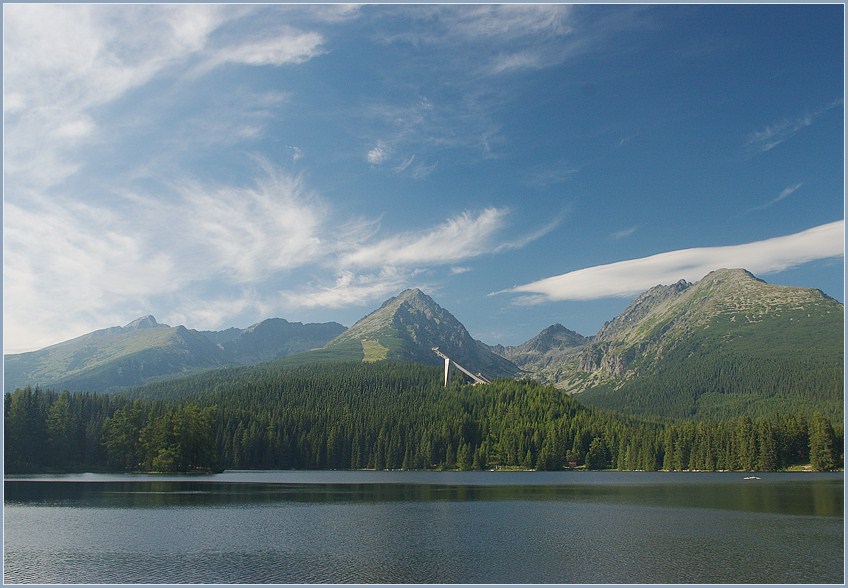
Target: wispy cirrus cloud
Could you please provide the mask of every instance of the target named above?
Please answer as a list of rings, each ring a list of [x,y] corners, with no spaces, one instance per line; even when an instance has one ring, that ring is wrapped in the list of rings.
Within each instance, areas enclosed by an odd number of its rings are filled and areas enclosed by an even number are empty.
[[[497,253],[504,251],[516,250],[521,249],[533,242],[545,236],[557,228],[563,221],[566,216],[570,211],[570,206],[563,209],[560,213],[549,222],[541,227],[516,239],[504,242],[497,246],[493,251]]]
[[[468,211],[450,218],[436,226],[416,231],[397,234],[375,240],[374,224],[356,223],[362,229],[361,234],[371,233],[369,237],[358,241],[352,232],[344,242],[337,243],[335,254],[322,260],[324,264],[335,268],[335,276],[329,280],[315,280],[303,287],[279,292],[281,299],[287,307],[322,307],[335,308],[353,305],[361,305],[397,293],[400,289],[416,286],[432,291],[438,288],[438,282],[422,282],[422,277],[436,267],[450,266],[447,273],[452,276],[470,272],[472,268],[456,264],[486,254],[495,254],[524,247],[552,230],[561,222],[562,216],[545,226],[515,241],[499,242],[501,235],[508,226],[509,210],[501,208],[488,208],[476,214]]]
[[[815,112],[807,113],[792,119],[784,119],[771,124],[762,129],[749,134],[746,141],[746,148],[754,155],[769,151],[788,140],[804,129],[812,125],[823,115],[842,103],[840,99]]]
[[[436,152],[443,158],[446,149],[464,151],[472,156],[489,158],[504,141],[496,113],[511,93],[507,87],[496,85],[493,79],[505,74],[551,66],[563,60],[563,39],[572,33],[571,16],[573,7],[562,5],[522,5],[422,6],[400,8],[392,7],[380,12],[384,21],[397,17],[401,27],[382,27],[380,39],[408,57],[411,64],[408,80],[402,70],[392,76],[392,86],[414,91],[399,98],[396,90],[383,93],[381,98],[356,110],[351,117],[364,119],[362,133],[374,139],[374,134],[392,146],[400,160],[390,169],[397,170],[414,153],[418,159],[405,173],[414,179],[422,179],[435,169]],[[440,82],[436,85],[421,85],[417,66],[424,45],[441,65],[433,73]]]
[[[286,272],[325,257],[331,249],[330,210],[299,179],[266,167],[264,176],[246,186],[203,182],[186,177],[159,186],[155,194],[127,191],[108,205],[47,198],[32,192],[25,205],[7,201],[4,222],[4,280],[5,310],[4,330],[11,342],[25,335],[35,345],[51,343],[69,328],[72,336],[78,322],[89,321],[101,326],[107,317],[117,316],[118,324],[129,316],[145,313],[159,301],[177,316],[190,311],[182,305],[206,297],[216,299],[207,289],[212,285],[227,285],[238,289],[265,284]],[[46,333],[47,341],[37,340],[33,334]],[[35,226],[53,235],[46,240]],[[51,276],[47,281],[37,276]]]
[[[341,270],[330,283],[311,283],[299,288],[281,291],[279,297],[282,304],[288,308],[339,308],[364,305],[385,298],[411,286],[414,273],[407,269],[388,266],[373,273],[359,273],[348,270]]]
[[[624,239],[634,234],[639,228],[638,226],[634,226],[628,228],[617,231],[610,234],[610,237],[616,240]]]
[[[589,11],[578,5],[546,4],[496,4],[486,5],[390,7],[379,13],[384,22],[397,22],[398,27],[380,27],[379,40],[392,46],[392,50],[407,57],[410,63],[409,74],[399,71],[392,74],[392,90],[380,93],[381,98],[364,107],[352,110],[351,120],[364,119],[362,130],[355,131],[372,141],[378,137],[393,147],[400,160],[390,169],[396,169],[414,153],[428,163],[444,158],[446,149],[454,150],[464,158],[487,159],[503,156],[509,141],[499,121],[502,110],[516,95],[515,87],[505,82],[502,77],[554,67],[592,52],[607,48],[610,37],[629,29],[643,27],[647,18],[637,9]],[[440,65],[433,73],[436,83],[422,84],[418,66],[421,62],[422,46]],[[417,166],[411,176],[418,180],[432,169]],[[563,170],[540,181],[563,181]],[[364,19],[372,13],[364,9]]]
[[[80,169],[83,164],[75,153],[80,145],[98,141],[100,126],[95,109],[119,99],[128,92],[149,82],[157,75],[194,54],[205,46],[209,35],[227,19],[227,11],[218,6],[200,7],[196,10],[181,6],[161,7],[113,7],[101,5],[23,5],[4,5],[4,82],[8,92],[5,103],[5,167],[8,181],[21,180],[34,187],[45,188],[57,184]]]
[[[41,190],[51,188],[81,170],[87,163],[79,152],[80,147],[114,139],[111,127],[128,125],[126,120],[116,121],[104,118],[105,108],[150,83],[187,79],[227,64],[254,66],[278,66],[300,64],[323,53],[323,37],[317,32],[303,31],[269,21],[255,35],[235,37],[221,33],[257,7],[213,5],[57,5],[20,4],[4,6],[4,76],[5,168],[7,185],[16,186],[18,181]],[[229,126],[235,136],[251,139],[261,135],[262,125],[229,123],[218,117],[217,127]]]
[[[844,255],[844,219],[790,235],[739,245],[685,249],[663,253],[643,258],[624,261],[577,270],[508,289],[498,293],[525,294],[517,302],[527,304],[549,301],[580,300],[629,296],[658,284],[670,284],[682,279],[695,282],[711,271],[722,268],[744,268],[756,274],[774,273],[812,261]]]
[[[44,346],[108,324],[121,324],[154,308],[168,308],[165,319],[188,322],[198,328],[219,328],[219,322],[243,311],[264,316],[273,309],[333,308],[370,303],[412,285],[433,288],[433,283],[421,283],[419,276],[433,267],[451,266],[480,255],[499,252],[498,241],[509,224],[507,209],[487,208],[478,213],[464,212],[430,228],[380,237],[377,219],[340,222],[330,204],[306,185],[302,176],[288,174],[262,159],[256,159],[260,172],[255,179],[242,184],[199,180],[188,175],[159,183],[145,191],[135,188],[115,194],[109,203],[89,203],[30,194],[26,207],[11,201],[6,203],[4,284],[5,312],[4,330],[11,348],[21,351]],[[301,287],[289,279],[296,270],[316,276]]]
[[[782,190],[779,195],[764,204],[749,209],[749,212],[754,211],[764,210],[791,196],[793,194],[803,186],[803,181],[789,186]]]
[[[264,163],[255,178],[214,180],[215,174],[192,175],[185,162],[204,156],[214,145],[243,146],[264,138],[268,122],[289,96],[283,92],[254,89],[247,85],[232,86],[225,96],[199,89],[213,87],[215,81],[197,76],[226,66],[275,67],[300,64],[323,53],[323,36],[307,28],[297,29],[269,11],[269,18],[243,19],[266,8],[252,6],[196,5],[60,5],[18,4],[4,6],[4,255],[5,342],[15,348],[33,348],[107,324],[122,324],[129,317],[165,307],[176,317],[192,311],[191,302],[201,299],[229,301],[234,312],[251,305],[237,291],[221,298],[219,290],[243,291],[326,255],[329,211],[303,185],[299,178],[280,174]],[[50,239],[37,238],[33,225],[56,234]]]
[[[543,188],[566,182],[579,172],[579,169],[565,161],[562,160],[550,165],[534,167],[527,176],[527,185],[534,187]]]
[[[373,267],[429,265],[444,265],[477,256],[494,248],[494,237],[506,224],[507,209],[488,208],[476,215],[466,212],[447,220],[439,226],[415,233],[408,233],[392,236],[374,243],[364,245],[342,255],[340,261],[343,267]]]
[[[322,34],[311,31],[301,31],[288,26],[282,26],[266,33],[266,38],[221,47],[211,52],[194,70],[195,75],[204,73],[217,67],[228,64],[240,64],[254,66],[280,66],[290,64],[300,64],[324,53],[325,38]]]

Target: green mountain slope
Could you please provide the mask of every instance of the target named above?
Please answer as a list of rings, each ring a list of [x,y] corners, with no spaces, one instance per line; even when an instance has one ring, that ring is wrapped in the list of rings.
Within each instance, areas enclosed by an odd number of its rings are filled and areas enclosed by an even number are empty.
[[[810,412],[815,409],[841,412],[843,387],[843,305],[817,290],[770,285],[743,270],[716,270],[694,285],[683,282],[670,286],[657,286],[639,296],[620,316],[606,324],[582,350],[563,359],[564,367],[558,386],[580,394],[581,401],[626,412],[678,417],[728,417],[743,414],[755,415],[794,410]]]
[[[101,390],[136,384],[158,377],[218,366],[225,363],[219,349],[205,337],[182,326],[174,327],[157,323],[154,317],[148,316],[136,320],[123,327],[114,327],[100,330],[33,352],[5,356],[4,386],[7,391],[23,385],[39,385],[72,390]]]
[[[518,368],[510,361],[492,352],[488,346],[472,338],[463,325],[449,312],[441,307],[431,298],[417,289],[410,289],[388,300],[378,309],[360,320],[321,350],[287,358],[284,363],[291,365],[324,361],[364,361],[401,360],[419,363],[434,364],[442,361],[433,351],[433,347],[439,347],[441,351],[473,372],[480,372],[489,377],[511,377],[519,372]]]
[[[313,324],[290,323],[282,319],[269,319],[245,329],[230,329],[219,332],[198,332],[181,326],[173,327],[158,323],[154,317],[148,316],[136,320],[123,327],[114,327],[100,330],[33,352],[5,356],[4,388],[8,391],[28,385],[72,390],[103,391],[140,384],[157,379],[179,376],[228,365],[250,365],[322,346],[345,329],[337,323]]]

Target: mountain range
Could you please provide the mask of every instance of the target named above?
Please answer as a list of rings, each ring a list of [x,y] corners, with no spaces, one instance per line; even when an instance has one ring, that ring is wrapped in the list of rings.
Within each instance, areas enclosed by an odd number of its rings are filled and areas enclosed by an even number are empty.
[[[82,391],[106,391],[129,386],[136,386],[153,380],[189,374],[225,366],[257,364],[291,354],[322,347],[346,329],[338,323],[292,323],[282,319],[268,319],[244,329],[231,328],[224,331],[200,331],[158,323],[152,315],[134,320],[125,326],[102,329],[33,352],[4,355],[4,390],[9,391],[28,385]]]
[[[303,325],[272,318],[247,328],[213,332],[161,325],[148,316],[124,326],[105,329],[31,353],[6,356],[4,384],[7,391],[26,384],[78,390],[107,390],[224,366],[247,365],[274,360],[282,367],[315,362],[401,360],[422,363],[441,363],[432,348],[436,347],[469,370],[491,377],[531,377],[552,384],[586,402],[627,412],[678,417],[721,417],[795,409],[800,406],[842,411],[844,306],[818,290],[771,285],[740,269],[715,270],[694,285],[683,280],[671,285],[658,285],[639,295],[621,314],[609,321],[592,337],[584,336],[556,323],[520,346],[487,345],[474,339],[455,317],[418,289],[405,290],[347,329],[337,323]]]

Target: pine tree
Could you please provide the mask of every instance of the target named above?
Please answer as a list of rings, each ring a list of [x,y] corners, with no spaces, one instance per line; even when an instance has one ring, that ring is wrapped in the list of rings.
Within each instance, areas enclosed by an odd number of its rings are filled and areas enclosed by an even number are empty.
[[[607,468],[609,464],[607,456],[608,452],[605,442],[599,437],[595,437],[590,444],[589,450],[586,455],[585,461],[587,469],[599,470]]]
[[[471,451],[469,446],[466,442],[461,442],[457,451],[456,462],[457,469],[464,471],[471,469],[472,464]]]
[[[811,418],[809,426],[809,447],[810,463],[813,469],[817,471],[828,471],[834,469],[836,464],[834,457],[833,447],[835,438],[831,424],[817,411]]]

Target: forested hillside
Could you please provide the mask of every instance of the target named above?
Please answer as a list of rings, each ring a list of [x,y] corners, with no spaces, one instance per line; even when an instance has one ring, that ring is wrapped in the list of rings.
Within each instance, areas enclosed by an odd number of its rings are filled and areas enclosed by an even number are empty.
[[[22,389],[5,395],[5,461],[7,473],[96,469],[126,471],[186,471],[231,468],[478,469],[500,467],[559,469],[570,467],[635,469],[772,470],[810,461],[815,469],[831,469],[842,464],[842,422],[822,417],[785,414],[754,419],[742,417],[721,421],[662,421],[629,417],[607,410],[586,407],[558,389],[529,381],[500,380],[490,385],[474,387],[458,383],[443,389],[437,367],[394,362],[302,366],[288,369],[245,369],[220,372],[214,386],[189,389],[198,380],[157,384],[154,391],[166,400]]]
[[[844,306],[815,289],[770,285],[742,269],[723,269],[712,272],[694,285],[684,281],[668,286],[657,286],[640,294],[621,314],[609,322],[590,340],[579,346],[550,347],[542,361],[517,354],[513,359],[524,369],[530,369],[536,377],[579,395],[580,402],[627,413],[675,418],[717,419],[746,415],[753,418],[792,412],[811,416],[816,410],[828,414],[842,414],[844,383],[843,344]]]

